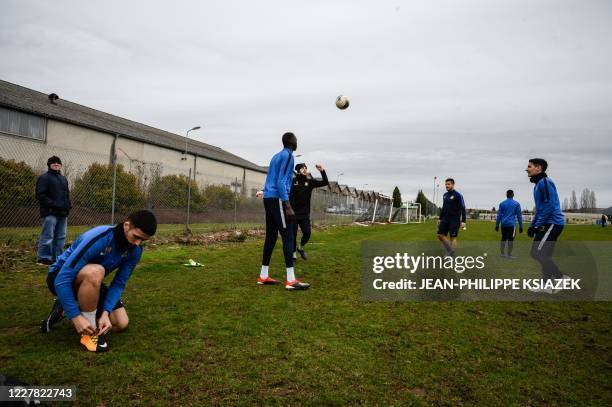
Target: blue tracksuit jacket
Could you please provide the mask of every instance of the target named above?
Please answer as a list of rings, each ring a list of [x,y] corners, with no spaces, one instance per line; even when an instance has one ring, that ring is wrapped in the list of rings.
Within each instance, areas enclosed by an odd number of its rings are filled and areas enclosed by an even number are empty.
[[[547,177],[542,177],[536,184],[534,188],[534,196],[536,211],[536,213],[532,220],[531,224],[534,228],[546,224],[564,225],[565,219],[561,209],[558,194],[554,183]]]
[[[518,218],[519,227],[522,229],[523,228],[523,224],[520,204],[512,198],[508,198],[500,203],[499,206],[496,221],[496,228],[500,226],[500,222],[502,227],[514,227]]]
[[[264,189],[264,198],[279,198],[284,202],[289,200],[289,195],[291,190],[293,175],[294,159],[291,148],[284,148],[283,150],[273,156],[270,163]]]
[[[95,227],[79,236],[75,241],[49,268],[50,273],[59,270],[55,280],[55,287],[57,295],[66,315],[70,320],[82,313],[73,294],[73,283],[79,271],[87,264],[98,264],[104,267],[106,276],[116,269],[118,269],[111,283],[102,308],[110,313],[118,301],[133,270],[140,260],[143,249],[139,246],[126,245],[122,224],[115,226],[101,226]]]

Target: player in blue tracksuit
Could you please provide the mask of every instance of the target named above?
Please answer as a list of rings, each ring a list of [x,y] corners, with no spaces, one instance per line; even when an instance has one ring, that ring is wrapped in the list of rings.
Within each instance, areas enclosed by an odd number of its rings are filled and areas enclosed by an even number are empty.
[[[286,290],[303,290],[308,289],[310,285],[295,278],[293,252],[294,238],[292,225],[295,219],[295,215],[289,199],[292,184],[294,161],[293,153],[297,148],[297,138],[293,133],[287,132],[282,136],[283,150],[273,156],[270,163],[263,193],[266,225],[266,234],[263,251],[261,271],[257,281],[257,285],[278,285],[279,281],[269,277],[269,266],[273,250],[280,232],[282,243],[287,275],[285,286]]]
[[[555,184],[550,180],[545,172],[548,164],[544,159],[538,158],[529,160],[526,172],[534,186],[535,213],[528,231],[528,236],[534,238],[530,255],[541,264],[543,279],[547,280],[552,279],[560,279],[565,277],[554,262],[552,258],[556,241],[562,232],[564,227],[565,219],[561,209],[558,195]]]
[[[448,255],[454,256],[456,248],[458,232],[460,227],[465,227],[466,217],[465,203],[462,195],[454,189],[455,183],[454,179],[449,178],[445,180],[445,187],[447,191],[443,196],[443,205],[439,217],[437,234],[438,238],[442,243]],[[450,235],[450,244],[445,236]]]
[[[517,219],[519,224],[519,233],[523,233],[523,224],[520,204],[513,199],[514,193],[511,189],[506,192],[507,199],[503,201],[499,204],[496,221],[495,230],[498,231],[501,223],[502,236],[501,239],[500,248],[501,256],[513,259],[512,258],[513,243],[515,236]],[[507,243],[507,256],[505,252],[506,241]]]
[[[41,330],[46,333],[64,316],[71,320],[76,330],[81,336],[81,342],[89,351],[98,352],[108,351],[108,345],[102,335],[112,329],[119,332],[128,326],[128,317],[120,297],[134,269],[140,260],[142,253],[141,242],[150,238],[156,232],[157,222],[155,217],[151,212],[144,210],[133,213],[122,223],[112,226],[97,226],[79,236],[75,241],[49,268],[47,276],[47,285],[52,294],[57,297],[49,315],[42,323]],[[109,287],[101,281],[114,270],[117,270]]]

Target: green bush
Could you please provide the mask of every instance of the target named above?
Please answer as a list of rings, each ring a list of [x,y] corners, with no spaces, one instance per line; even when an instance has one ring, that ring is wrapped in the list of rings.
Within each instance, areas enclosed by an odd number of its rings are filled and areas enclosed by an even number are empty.
[[[31,167],[24,162],[18,162],[14,160],[7,160],[0,158],[0,178],[2,181],[2,186],[0,189],[0,206],[4,207],[21,206],[36,206],[37,202],[35,198],[35,193],[37,176]]]
[[[225,209],[233,209],[234,207],[235,194],[226,186],[208,185],[203,190],[204,200],[206,208]]]
[[[162,208],[166,209],[171,208],[175,209],[186,208],[187,204],[188,190],[188,177],[184,175],[167,175],[156,179],[150,184],[149,191],[149,200],[152,208]],[[191,210],[196,212],[204,210],[204,200],[202,194],[194,180],[191,180],[191,201],[190,206]]]
[[[71,193],[73,204],[103,211],[111,211],[112,207],[113,171],[113,165],[108,165],[94,163],[78,178],[75,181]],[[116,171],[116,197],[115,212],[129,212],[143,207],[144,201],[144,195],[139,186],[138,181],[136,176],[125,171],[122,165],[118,163]]]

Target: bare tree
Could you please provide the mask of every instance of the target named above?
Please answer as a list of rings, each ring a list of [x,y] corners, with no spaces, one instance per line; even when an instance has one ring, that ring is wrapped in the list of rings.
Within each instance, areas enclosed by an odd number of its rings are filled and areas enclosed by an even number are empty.
[[[578,205],[577,198],[575,190],[572,190],[569,206],[569,209],[574,210],[574,211],[578,209]]]
[[[583,212],[587,212],[589,208],[590,195],[590,191],[588,188],[584,188],[581,193],[580,196],[580,211]]]
[[[590,205],[591,209],[595,210],[597,208],[596,201],[596,196],[594,191],[592,190],[591,189],[590,198]]]
[[[562,209],[563,211],[567,211],[569,208],[569,201],[567,197],[565,198],[564,199],[562,205]]]

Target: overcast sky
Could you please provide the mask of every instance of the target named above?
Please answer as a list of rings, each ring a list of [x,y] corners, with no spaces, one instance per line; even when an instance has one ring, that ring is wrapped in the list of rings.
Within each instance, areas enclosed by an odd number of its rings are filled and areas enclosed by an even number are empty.
[[[549,174],[556,183],[562,199],[586,187],[596,190],[599,206],[612,206],[612,0],[406,1],[180,1],[108,1],[100,2],[3,0],[0,10],[0,78],[75,102],[180,134],[196,124],[204,127],[193,138],[224,148],[260,165],[267,165],[272,154],[280,150],[281,133],[292,130],[299,138],[298,161],[324,164],[332,181],[343,171],[340,182],[388,193],[398,184],[405,200],[412,200],[420,187],[431,196],[434,178],[454,177],[469,207],[489,208],[503,199],[506,188],[513,188],[525,208],[533,207],[532,189],[524,172],[528,158],[539,156],[549,160]],[[352,104],[342,112],[333,106],[336,95],[345,93]]]

